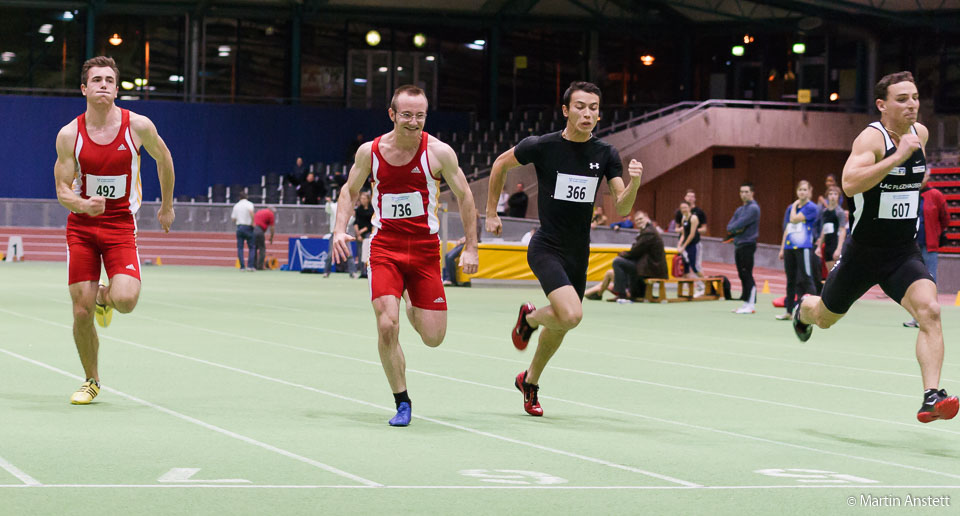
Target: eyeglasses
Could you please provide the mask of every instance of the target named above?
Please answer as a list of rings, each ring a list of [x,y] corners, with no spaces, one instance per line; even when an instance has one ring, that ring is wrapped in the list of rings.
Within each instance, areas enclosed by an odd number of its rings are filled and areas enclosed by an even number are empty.
[[[409,112],[403,112],[396,115],[399,120],[408,122],[415,119],[416,121],[420,122],[424,121],[426,117],[426,113],[418,113],[415,115]]]

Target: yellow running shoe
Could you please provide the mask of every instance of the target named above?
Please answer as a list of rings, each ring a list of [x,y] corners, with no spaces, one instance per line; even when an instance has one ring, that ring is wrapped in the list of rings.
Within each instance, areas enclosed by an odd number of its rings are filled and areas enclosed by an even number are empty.
[[[78,405],[83,405],[90,404],[98,394],[100,389],[99,384],[92,378],[84,382],[80,387],[71,397],[71,404]]]
[[[105,328],[109,326],[112,320],[112,316],[113,308],[98,302],[97,301],[95,309],[95,319],[98,325]],[[106,288],[105,284],[102,281],[97,288]],[[100,297],[98,291],[98,298]]]

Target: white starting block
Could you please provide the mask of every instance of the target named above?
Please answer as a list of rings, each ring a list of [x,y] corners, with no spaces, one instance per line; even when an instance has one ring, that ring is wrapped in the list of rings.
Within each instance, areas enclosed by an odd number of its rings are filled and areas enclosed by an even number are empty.
[[[21,236],[10,236],[8,240],[7,250],[3,261],[9,262],[18,261],[22,261],[24,256],[23,241]]]

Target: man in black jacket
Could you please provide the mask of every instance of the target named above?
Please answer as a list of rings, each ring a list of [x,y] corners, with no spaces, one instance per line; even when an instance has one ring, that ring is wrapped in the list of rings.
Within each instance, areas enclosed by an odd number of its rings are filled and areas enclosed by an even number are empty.
[[[612,291],[616,297],[626,299],[643,297],[645,293],[645,278],[667,278],[668,273],[663,241],[658,231],[654,226],[645,212],[638,211],[634,214],[633,221],[639,233],[630,250],[621,253],[614,260],[611,269],[606,272],[602,281],[585,292],[585,298],[599,301],[612,280],[613,284]]]

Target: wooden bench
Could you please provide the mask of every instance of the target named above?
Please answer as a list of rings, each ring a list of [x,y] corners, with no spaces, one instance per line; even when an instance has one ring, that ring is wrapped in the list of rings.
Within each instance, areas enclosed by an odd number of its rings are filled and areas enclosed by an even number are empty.
[[[644,301],[660,303],[675,302],[703,301],[723,299],[723,279],[719,277],[705,277],[703,278],[680,278],[670,279],[650,278],[644,279],[646,284]],[[667,298],[665,288],[667,284],[677,284],[677,296],[673,298]],[[704,282],[705,291],[703,296],[693,297],[695,282]]]

